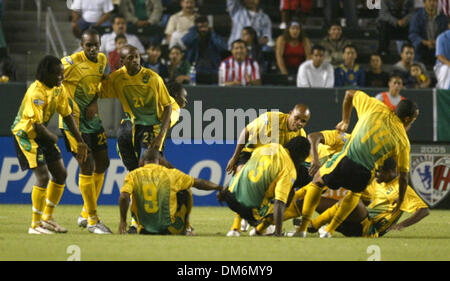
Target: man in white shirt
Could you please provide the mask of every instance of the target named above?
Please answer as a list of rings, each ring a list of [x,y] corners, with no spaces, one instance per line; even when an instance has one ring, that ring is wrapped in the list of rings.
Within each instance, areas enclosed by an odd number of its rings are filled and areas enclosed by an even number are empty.
[[[169,44],[169,49],[176,45],[178,45],[185,49],[185,47],[181,39],[188,31],[194,25],[196,13],[195,10],[195,0],[181,0],[180,4],[182,8],[180,12],[174,14],[170,17],[165,30],[166,37]]]
[[[87,29],[92,26],[109,26],[110,24],[109,18],[114,8],[112,0],[92,0],[88,1],[74,0],[70,8],[72,11],[72,31],[75,37],[80,38],[83,31]]]
[[[312,47],[312,54],[311,59],[306,61],[300,65],[297,76],[297,87],[311,87],[330,88],[334,87],[334,70],[333,66],[329,63],[324,61],[324,57],[325,49],[320,45],[316,45]]]
[[[109,53],[115,49],[115,37],[120,34],[124,34],[127,40],[127,44],[131,45],[137,48],[140,54],[145,54],[145,50],[142,44],[139,39],[136,35],[126,33],[127,29],[127,25],[125,17],[122,15],[118,15],[114,17],[112,25],[113,32],[104,34],[101,37],[101,43],[100,52],[101,52],[108,56]]]

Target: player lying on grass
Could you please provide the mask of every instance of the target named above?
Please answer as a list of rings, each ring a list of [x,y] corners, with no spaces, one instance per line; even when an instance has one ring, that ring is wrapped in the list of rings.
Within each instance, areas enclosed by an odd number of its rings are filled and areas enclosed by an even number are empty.
[[[72,110],[69,104],[67,91],[61,84],[64,78],[64,69],[60,60],[52,56],[46,56],[39,62],[36,75],[36,81],[30,85],[23,99],[15,120],[11,128],[13,134],[16,151],[22,170],[31,169],[36,178],[36,182],[31,193],[33,214],[31,226],[28,232],[30,234],[50,234],[54,232],[64,233],[68,230],[56,223],[53,218],[53,213],[63,194],[67,172],[63,162],[61,153],[57,145],[58,136],[48,130],[46,126],[56,111],[61,115],[69,130],[74,137],[78,151],[76,158],[80,163],[84,163],[87,158],[88,147],[84,142],[71,114]],[[49,173],[53,176],[50,180]]]
[[[277,143],[272,143],[261,146],[257,148],[253,151],[249,160],[243,167],[231,180],[228,188],[224,189],[218,193],[218,199],[221,204],[224,200],[229,207],[252,226],[256,226],[262,218],[273,211],[274,222],[275,226],[275,235],[281,236],[282,223],[285,207],[290,204],[288,198],[292,191],[293,185],[296,180],[297,176],[296,168],[303,163],[305,159],[309,154],[310,144],[306,138],[298,136],[289,141],[283,146]]]
[[[191,177],[176,169],[169,169],[158,164],[161,156],[157,149],[149,148],[143,152],[143,166],[127,174],[119,198],[120,220],[118,234],[123,234],[127,233],[127,214],[129,207],[130,197],[131,195],[131,213],[138,225],[138,234],[193,234],[192,229],[187,229],[190,213],[193,205],[193,201],[191,187],[195,187],[201,190],[221,190],[222,187],[209,181]]]
[[[393,230],[401,230],[406,227],[416,224],[429,214],[429,208],[410,186],[408,186],[405,194],[405,198],[399,210],[393,213],[399,192],[399,178],[396,168],[396,161],[392,158],[388,158],[380,169],[376,173],[375,180],[365,189],[357,206],[347,218],[336,230],[346,236],[369,237],[380,237]],[[311,225],[307,231],[313,233],[323,231],[323,226],[331,221],[337,210],[340,202],[336,200],[322,197],[320,202],[316,210],[320,215],[311,221]],[[303,203],[303,198],[299,197],[294,199],[293,204],[286,210],[284,220],[300,217]],[[256,228],[255,234],[260,235],[270,223],[271,218],[268,218]],[[397,224],[403,212],[412,213],[410,217]],[[287,234],[294,237],[295,232]]]

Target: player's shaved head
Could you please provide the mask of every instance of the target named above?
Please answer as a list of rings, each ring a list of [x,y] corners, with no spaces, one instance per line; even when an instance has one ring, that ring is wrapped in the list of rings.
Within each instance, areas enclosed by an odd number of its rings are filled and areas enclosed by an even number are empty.
[[[138,49],[132,45],[127,44],[127,45],[124,46],[120,51],[120,58],[123,59],[128,55],[133,52],[137,52],[139,53]]]
[[[148,164],[152,163],[159,164],[160,154],[158,150],[153,148],[148,148],[143,152],[142,159],[144,164]]]
[[[303,104],[296,104],[289,114],[288,123],[288,130],[293,131],[297,131],[303,129],[309,121],[310,119],[311,114],[308,106]]]
[[[403,123],[407,131],[409,130],[411,126],[419,115],[419,110],[417,104],[411,100],[407,99],[403,99],[397,106],[395,112],[396,114]]]
[[[123,47],[119,50],[120,56],[120,61],[122,65],[124,65],[127,70],[128,74],[132,76],[133,75],[137,74],[141,68],[140,63],[140,55],[139,50],[135,47],[131,45],[128,44]]]

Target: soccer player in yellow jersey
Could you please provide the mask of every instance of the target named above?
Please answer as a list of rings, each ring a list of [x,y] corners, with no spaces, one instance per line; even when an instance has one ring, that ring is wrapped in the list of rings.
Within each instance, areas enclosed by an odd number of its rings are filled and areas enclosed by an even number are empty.
[[[403,202],[400,207],[396,212],[392,212],[395,207],[395,203],[399,193],[399,178],[396,169],[396,161],[392,158],[388,158],[384,163],[384,165],[377,170],[375,178],[362,194],[361,199],[356,208],[336,230],[347,236],[380,237],[392,230],[399,230],[417,223],[429,214],[429,209],[425,202],[421,199],[409,185],[406,190]],[[318,230],[322,232],[321,226],[332,221],[340,202],[336,202],[324,211],[323,205],[319,211],[322,214],[313,220],[308,230],[314,232]],[[403,212],[413,213],[412,215],[399,223],[398,222]],[[367,206],[362,202],[368,202]]]
[[[306,105],[298,104],[287,114],[280,112],[266,112],[248,124],[241,132],[233,155],[227,164],[226,171],[229,173],[236,174],[250,158],[253,150],[260,146],[270,143],[278,143],[283,145],[296,136],[300,136],[307,137],[304,128],[310,119],[311,115],[309,108]],[[240,236],[241,218],[236,216],[231,229],[226,236]]]
[[[89,147],[88,159],[85,163],[80,163],[79,186],[84,202],[83,208],[77,222],[80,227],[87,227],[90,233],[101,234],[108,234],[112,233],[110,229],[100,221],[97,212],[97,203],[103,184],[105,172],[109,164],[109,159],[107,149],[107,140],[104,129],[98,114],[90,116],[88,111],[89,105],[96,102],[98,86],[102,79],[107,63],[107,58],[103,53],[99,53],[100,43],[100,37],[97,31],[93,29],[89,29],[84,31],[81,37],[81,43],[82,51],[72,54],[61,59],[64,66],[64,73],[65,77],[63,84],[69,92],[69,101],[73,111],[73,115],[82,134],[83,139]],[[68,151],[77,154],[77,148],[75,140],[61,116],[59,126],[62,131]]]
[[[273,219],[275,226],[275,236],[281,235],[282,224],[285,207],[289,204],[289,198],[295,181],[297,177],[296,169],[305,159],[309,155],[310,144],[307,139],[301,136],[298,136],[293,138],[283,146],[276,143],[271,143],[258,147],[253,151],[249,160],[243,167],[231,180],[228,188],[221,191],[218,195],[219,202],[225,201],[231,209],[237,213],[251,225],[255,226],[266,216],[273,212]]]
[[[82,163],[86,161],[88,148],[82,138],[75,121],[71,114],[72,110],[68,99],[69,95],[65,87],[61,85],[64,78],[64,68],[59,59],[52,56],[46,56],[39,63],[36,76],[36,81],[30,85],[24,97],[11,129],[14,136],[14,142],[20,165],[23,170],[31,168],[37,180],[32,191],[32,207],[33,211],[31,227],[27,233],[34,234],[50,234],[54,232],[62,233],[67,232],[65,228],[56,223],[53,217],[54,210],[60,200],[63,193],[67,172],[64,166],[61,153],[57,146],[58,136],[48,130],[46,126],[56,110],[62,116],[68,128],[76,140],[78,153],[76,159]],[[53,176],[50,180],[49,173]]]
[[[194,186],[199,189],[204,190],[221,190],[222,187],[209,181],[201,179],[194,178],[176,169],[169,169],[158,164],[161,156],[157,149],[149,148],[143,152],[142,162],[143,166],[127,174],[125,178],[119,199],[120,217],[118,234],[123,234],[127,233],[127,214],[129,207],[130,196],[132,197],[131,209],[132,217],[137,221],[139,234],[187,234],[187,229],[189,218],[193,203],[192,194],[190,188]]]
[[[307,228],[311,221],[314,212],[320,200],[321,194],[327,187],[334,189],[342,187],[349,190],[339,206],[335,216],[321,237],[331,237],[338,226],[355,208],[363,191],[372,179],[373,171],[383,164],[384,160],[390,157],[394,157],[398,163],[399,173],[399,194],[396,207],[393,212],[397,211],[403,202],[408,180],[410,144],[406,133],[417,117],[419,112],[416,104],[410,100],[406,99],[400,102],[394,113],[381,102],[361,91],[348,90],[344,98],[343,105],[342,121],[335,128],[344,132],[348,129],[352,108],[355,107],[359,119],[351,135],[341,152],[337,153],[317,171],[311,183],[306,186],[306,192],[302,212],[302,221],[298,231],[300,236],[305,237]]]
[[[120,51],[120,59],[123,67],[110,74],[106,79],[101,82],[99,92],[99,98],[118,98],[122,105],[124,112],[131,121],[132,127],[132,132],[133,154],[128,156],[140,159],[141,152],[149,147],[158,148],[162,147],[163,141],[171,122],[172,105],[174,101],[170,99],[169,94],[163,80],[158,74],[151,70],[141,66],[139,51],[134,47],[130,45],[126,45]],[[159,126],[159,132],[155,132],[155,128]]]

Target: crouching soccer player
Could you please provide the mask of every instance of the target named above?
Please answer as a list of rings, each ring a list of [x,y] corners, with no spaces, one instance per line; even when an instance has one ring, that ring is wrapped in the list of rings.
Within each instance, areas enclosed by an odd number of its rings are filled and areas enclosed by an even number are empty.
[[[72,111],[69,104],[67,91],[61,84],[64,78],[62,62],[57,58],[52,56],[46,56],[39,63],[36,76],[37,80],[30,85],[23,99],[17,116],[11,128],[14,138],[15,146],[20,165],[22,170],[31,169],[36,177],[36,183],[33,187],[32,194],[32,222],[28,234],[50,234],[54,232],[65,233],[67,229],[57,224],[53,218],[54,209],[58,204],[62,196],[67,173],[62,160],[62,156],[57,144],[58,136],[48,130],[46,126],[56,111],[61,115],[69,130],[76,140],[78,152],[76,158],[81,163],[86,162],[88,147],[84,142],[72,116]],[[49,180],[49,171],[53,178]]]
[[[206,180],[191,177],[176,169],[169,169],[163,166],[159,165],[160,154],[157,149],[149,148],[144,151],[142,159],[144,166],[134,170],[126,176],[124,182],[119,199],[120,217],[119,230],[119,234],[123,234],[127,233],[127,213],[129,208],[130,196],[132,197],[131,209],[132,217],[137,221],[139,234],[189,234],[186,228],[189,220],[189,215],[193,205],[193,200],[190,188],[194,186],[201,190],[221,190],[222,187]]]

